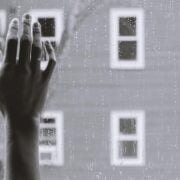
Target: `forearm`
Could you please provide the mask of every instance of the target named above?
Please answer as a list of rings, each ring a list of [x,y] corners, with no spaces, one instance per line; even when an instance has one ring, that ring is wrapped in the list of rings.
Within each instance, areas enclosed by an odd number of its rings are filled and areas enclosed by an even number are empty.
[[[32,118],[32,120],[23,119],[19,121],[20,120],[14,119],[9,120],[6,122],[22,122],[22,126],[20,123],[14,124],[7,124],[7,143],[6,168],[6,176],[5,180],[40,180],[39,169],[38,146],[39,138],[39,132],[38,127],[34,123],[25,125],[25,123],[38,121],[38,119]]]

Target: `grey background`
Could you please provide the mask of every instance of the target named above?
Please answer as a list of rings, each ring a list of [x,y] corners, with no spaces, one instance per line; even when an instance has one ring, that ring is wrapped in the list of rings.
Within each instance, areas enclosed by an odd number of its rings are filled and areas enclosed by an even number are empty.
[[[180,1],[176,0],[113,0],[106,3],[102,3],[98,9],[89,17],[85,21],[72,40],[69,49],[64,58],[58,60],[58,64],[51,83],[46,109],[61,110],[64,112],[64,128],[65,164],[61,167],[41,167],[42,180],[86,180],[171,180],[180,180],[180,136],[179,129],[180,123],[179,119],[180,115],[179,88],[180,84],[179,80],[180,58]],[[144,9],[145,13],[145,69],[141,70],[114,70],[110,68],[110,57],[109,10],[114,7],[123,8],[139,7]],[[142,167],[114,167],[110,165],[110,114],[111,110],[135,110],[140,109],[145,110],[146,114],[146,164]],[[36,0],[23,1],[17,0],[1,0],[0,7],[9,11],[10,6],[19,6],[19,16],[30,9],[37,8],[67,8],[73,1],[55,0],[48,1]],[[3,144],[4,134],[2,129],[0,134],[1,142],[0,156],[3,158],[5,149]],[[0,123],[4,126],[4,122],[2,119]]]

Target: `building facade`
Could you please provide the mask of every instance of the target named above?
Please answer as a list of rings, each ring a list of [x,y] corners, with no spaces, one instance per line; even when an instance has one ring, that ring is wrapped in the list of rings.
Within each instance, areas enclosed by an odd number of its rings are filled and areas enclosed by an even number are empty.
[[[42,179],[47,180],[85,180],[170,180],[180,180],[179,170],[180,164],[180,135],[179,131],[180,121],[179,83],[180,55],[180,40],[179,36],[180,28],[180,2],[173,0],[131,0],[100,1],[73,35],[62,58],[57,49],[58,62],[50,86],[46,105],[41,119],[40,142],[40,159]],[[26,12],[31,12],[34,21],[38,20],[42,25],[43,39],[50,38],[54,46],[58,47],[63,29],[64,16],[72,5],[74,1],[43,0],[38,1],[32,0],[27,2],[19,1],[1,0],[0,7],[6,15],[6,21],[1,20],[1,37],[5,36],[7,29],[7,24],[14,15],[20,17]],[[0,120],[2,130],[0,135],[1,145],[0,151],[2,162],[5,153],[4,138],[4,121]],[[47,64],[43,61],[42,68]]]

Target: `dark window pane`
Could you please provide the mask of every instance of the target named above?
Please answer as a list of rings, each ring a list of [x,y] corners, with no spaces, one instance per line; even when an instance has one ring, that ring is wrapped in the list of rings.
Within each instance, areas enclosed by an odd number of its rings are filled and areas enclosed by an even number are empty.
[[[55,137],[56,135],[56,128],[41,128],[40,131],[40,135],[44,137]]]
[[[123,134],[135,134],[136,132],[136,119],[132,118],[120,118],[120,132]]]
[[[120,159],[121,157],[124,158],[137,158],[137,141],[120,141],[119,146],[120,144],[119,153]]]
[[[42,36],[45,37],[51,37],[55,36],[55,19],[53,18],[38,18],[38,20],[41,25]]]
[[[136,34],[136,17],[123,17],[125,18],[120,18],[119,21],[119,34],[122,36],[135,36]]]
[[[41,118],[41,123],[51,123],[49,124],[55,123],[55,119],[53,118]]]
[[[136,60],[137,43],[136,41],[122,41],[120,42],[119,43],[119,50],[118,48],[119,54],[119,60]]]

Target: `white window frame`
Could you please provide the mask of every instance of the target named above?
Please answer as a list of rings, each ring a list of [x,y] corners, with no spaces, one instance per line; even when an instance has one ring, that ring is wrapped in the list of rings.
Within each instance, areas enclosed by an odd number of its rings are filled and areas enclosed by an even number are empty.
[[[0,36],[3,36],[5,34],[6,30],[6,23],[7,25],[6,20],[7,22],[6,17],[6,11],[4,10],[0,10],[0,25],[1,23],[0,32]]]
[[[145,67],[144,54],[144,13],[143,9],[123,8],[124,9],[118,8],[112,8],[110,11],[110,67],[116,69],[142,69]],[[135,61],[127,60],[119,60],[118,53],[118,42],[120,42],[121,41],[137,41],[136,56],[137,57]],[[119,33],[119,18],[122,17],[136,17],[136,35],[134,36],[120,36]]]
[[[145,112],[141,110],[138,110],[134,111],[112,111],[110,116],[111,120],[111,125],[110,123],[111,129],[111,150],[110,148],[111,155],[110,153],[111,161],[111,165],[118,166],[143,166],[145,163]],[[119,155],[119,142],[125,140],[136,140],[137,142],[137,158],[120,158]],[[119,119],[121,118],[135,118],[136,120],[136,134],[124,134],[120,133],[119,129],[120,125],[120,123]]]
[[[55,146],[43,145],[39,145],[39,159],[40,165],[46,165],[59,166],[63,166],[64,162],[64,130],[63,132],[64,124],[64,119],[62,111],[46,111],[40,116],[43,118],[54,118],[55,120],[55,124],[41,123],[40,124],[40,128],[47,128],[45,127],[52,128],[50,127],[54,128],[55,126],[56,130],[56,144]],[[51,153],[53,158],[50,162],[50,160],[41,160],[40,158],[40,154],[42,153]]]

